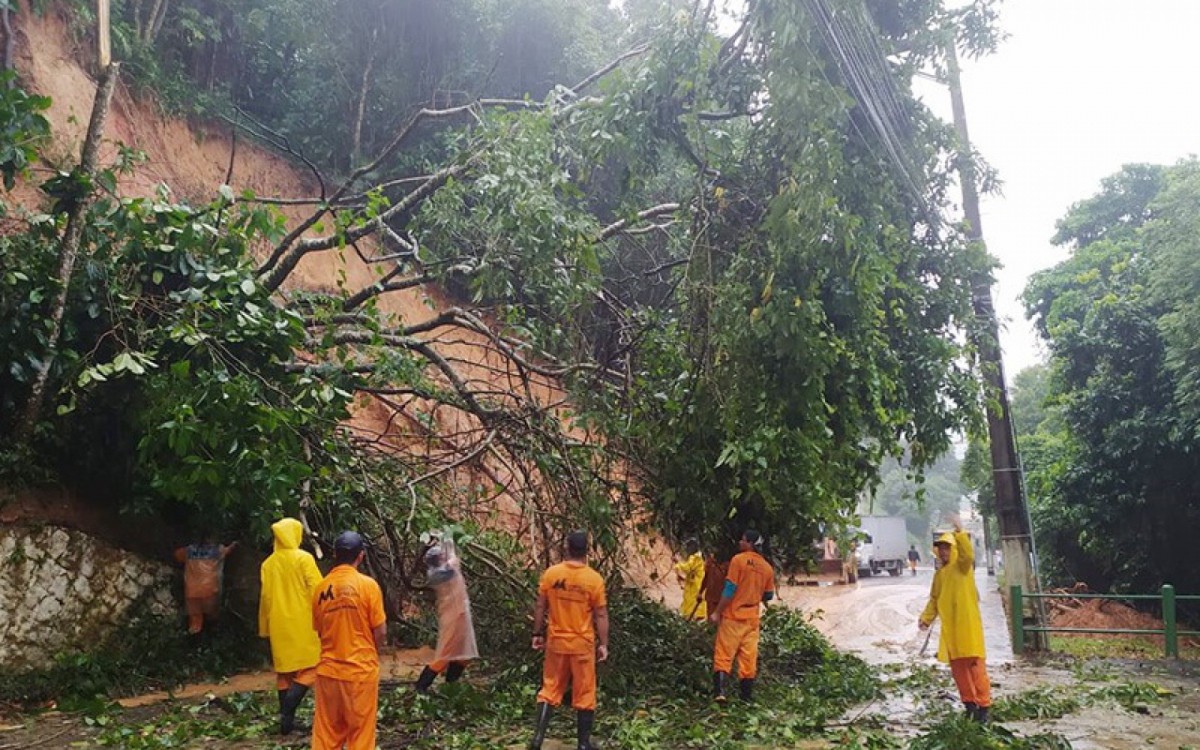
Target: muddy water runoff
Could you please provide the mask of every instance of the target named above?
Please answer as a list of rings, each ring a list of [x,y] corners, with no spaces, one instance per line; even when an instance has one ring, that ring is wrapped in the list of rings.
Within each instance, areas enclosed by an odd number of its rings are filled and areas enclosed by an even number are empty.
[[[1066,737],[1075,750],[1200,749],[1200,680],[1166,663],[1108,663],[1081,672],[1065,662],[1041,663],[1012,656],[1009,629],[995,579],[979,568],[977,578],[994,698],[1009,696],[1039,687],[1061,687],[1065,692],[1087,687],[1090,679],[1149,682],[1173,692],[1161,703],[1145,707],[1145,713],[1127,710],[1111,705],[1095,705],[1055,720],[1005,723],[1008,728],[1023,734],[1052,731]],[[780,593],[783,603],[808,613],[814,623],[833,643],[900,678],[911,669],[936,665],[938,630],[936,625],[922,654],[926,634],[918,632],[917,619],[926,604],[933,571],[922,567],[915,576],[865,578],[855,586],[788,586]],[[931,696],[916,696],[901,690],[888,690],[886,698],[851,712],[850,717],[879,716],[899,735],[911,736],[921,729],[923,705],[932,700],[955,704],[958,698],[950,688]]]

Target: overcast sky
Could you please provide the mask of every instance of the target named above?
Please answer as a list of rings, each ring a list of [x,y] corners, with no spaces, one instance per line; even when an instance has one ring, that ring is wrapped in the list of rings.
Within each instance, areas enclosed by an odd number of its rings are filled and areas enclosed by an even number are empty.
[[[1049,244],[1055,222],[1071,204],[1095,193],[1102,178],[1133,162],[1172,163],[1200,151],[1200,97],[1197,90],[1200,0],[1006,0],[1001,7],[1001,26],[1011,35],[994,56],[964,63],[963,82],[972,143],[1001,174],[1004,195],[984,198],[983,228],[990,250],[1004,265],[993,293],[1004,331],[1002,335],[1008,378],[1040,359],[1042,350],[1017,298],[1030,274],[1064,259],[1066,252]],[[930,106],[949,120],[949,101],[947,92],[932,84],[919,90]]]

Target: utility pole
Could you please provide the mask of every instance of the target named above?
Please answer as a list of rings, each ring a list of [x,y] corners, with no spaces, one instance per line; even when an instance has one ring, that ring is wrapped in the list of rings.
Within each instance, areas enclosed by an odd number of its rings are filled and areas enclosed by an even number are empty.
[[[995,547],[991,529],[991,519],[987,514],[981,511],[980,515],[983,527],[984,545],[986,556],[986,567],[988,576],[995,576],[996,572],[994,551]]]
[[[102,71],[106,71],[111,63],[111,52],[110,31],[111,27],[110,18],[110,0],[97,0],[97,15],[98,37],[97,58],[98,68]]]
[[[992,466],[996,511],[1007,584],[1020,584],[1026,592],[1040,592],[1030,518],[1025,500],[1021,466],[1017,454],[999,340],[999,331],[991,291],[991,279],[984,273],[972,282],[972,300],[976,323],[975,343],[986,388],[986,411]],[[945,44],[948,84],[952,98],[953,118],[958,137],[957,167],[961,184],[968,240],[983,249],[984,245],[978,191],[972,158],[955,41],[952,36]],[[1038,627],[1044,622],[1040,600],[1027,597],[1024,612],[1012,614],[1022,617],[1027,625]],[[1035,649],[1045,649],[1045,634],[1038,632],[1026,645]]]

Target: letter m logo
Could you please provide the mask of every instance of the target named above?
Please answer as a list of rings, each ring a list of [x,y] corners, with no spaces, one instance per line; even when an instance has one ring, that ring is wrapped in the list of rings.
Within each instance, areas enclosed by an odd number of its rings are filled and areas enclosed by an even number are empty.
[[[332,601],[334,598],[334,594],[332,585],[330,585],[325,591],[321,592],[318,598],[318,604],[322,604],[328,601]]]

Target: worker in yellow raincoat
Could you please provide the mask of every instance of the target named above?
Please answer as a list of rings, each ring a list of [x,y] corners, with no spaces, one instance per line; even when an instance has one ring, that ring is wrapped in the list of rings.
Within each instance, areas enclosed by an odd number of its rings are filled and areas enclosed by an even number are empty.
[[[454,682],[461,678],[468,663],[479,657],[473,625],[469,598],[454,540],[450,532],[442,532],[435,543],[426,551],[427,579],[436,596],[438,621],[438,641],[434,660],[424,668],[414,687],[419,693],[427,693],[438,675],[444,673],[446,682]]]
[[[274,552],[264,560],[260,569],[261,591],[258,622],[259,637],[269,638],[280,706],[280,733],[286,735],[295,729],[295,713],[305,695],[316,681],[316,667],[320,657],[320,641],[312,623],[312,595],[322,578],[312,554],[300,549],[303,533],[303,526],[297,519],[285,518],[272,525]]]
[[[919,620],[920,629],[927,629],[937,617],[942,621],[938,652],[938,659],[949,664],[968,715],[981,723],[986,723],[991,702],[990,682],[986,671],[984,637],[974,572],[974,549],[970,538],[956,518],[953,533],[944,533],[935,543],[935,551],[942,564],[933,577],[929,601]]]
[[[695,539],[688,539],[685,543],[686,559],[674,566],[676,577],[683,589],[683,599],[681,607],[681,612],[686,619],[704,621],[707,616],[707,609],[706,604],[701,594],[705,573],[705,563],[699,551],[699,542]]]

